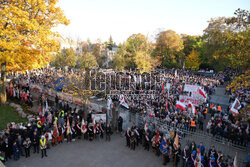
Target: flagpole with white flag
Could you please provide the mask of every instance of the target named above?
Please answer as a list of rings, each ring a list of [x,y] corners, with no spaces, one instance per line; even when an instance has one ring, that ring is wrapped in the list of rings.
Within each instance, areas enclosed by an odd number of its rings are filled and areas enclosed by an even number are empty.
[[[235,154],[233,165],[233,167],[238,167],[237,156],[237,151]]]
[[[232,105],[231,110],[230,108],[230,112],[231,112],[235,115],[237,115],[239,112],[238,111],[241,107],[240,101],[238,99],[237,97]]]
[[[120,100],[120,105],[124,106],[125,108],[129,109],[129,107],[127,103],[125,102],[124,95],[122,93],[120,96],[119,102]]]

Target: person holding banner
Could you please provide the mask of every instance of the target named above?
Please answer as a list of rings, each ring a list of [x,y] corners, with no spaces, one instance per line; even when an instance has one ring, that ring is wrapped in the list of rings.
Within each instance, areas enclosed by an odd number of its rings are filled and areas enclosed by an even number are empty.
[[[180,150],[181,146],[180,144],[175,145],[175,143],[172,151],[173,151],[174,166],[174,167],[178,167],[178,164],[180,160],[181,152],[181,148]]]
[[[165,136],[164,135],[160,146],[160,150],[163,155],[163,165],[166,165],[167,163],[167,159],[169,159],[168,155],[168,151],[169,147],[168,149],[168,143],[167,145],[168,142]]]

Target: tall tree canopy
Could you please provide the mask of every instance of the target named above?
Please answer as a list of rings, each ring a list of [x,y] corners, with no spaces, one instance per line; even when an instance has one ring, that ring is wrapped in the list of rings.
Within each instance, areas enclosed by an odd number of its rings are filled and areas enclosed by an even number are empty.
[[[178,63],[180,65],[183,60],[183,52],[181,52],[184,47],[183,45],[183,41],[178,34],[177,34],[172,30],[166,30],[168,31],[163,31],[158,34],[156,38],[156,46],[154,52],[155,57],[159,57],[161,60],[161,65],[164,67],[178,67]]]
[[[50,60],[50,53],[55,52],[59,50],[59,46],[55,38],[59,35],[51,30],[59,24],[69,24],[69,20],[64,16],[63,12],[60,8],[56,6],[57,0],[1,0],[0,3],[0,60],[2,76],[1,79],[4,83],[5,77],[5,70],[10,71],[22,71],[24,70],[42,67],[47,64]],[[6,100],[6,94],[4,84],[2,84],[1,91],[1,101],[4,103]]]
[[[153,47],[152,43],[148,41],[147,37],[142,34],[138,33],[140,34],[133,34],[129,37],[125,43],[119,46],[118,53],[114,60],[113,59],[113,64],[116,68],[117,69],[122,69],[125,67],[132,68],[136,68],[140,69],[141,72],[148,72],[152,70],[157,64],[157,60],[150,56],[153,49]]]
[[[57,0],[38,0],[34,1],[28,0],[1,0],[0,3],[0,63],[6,63],[7,70],[15,71],[22,70],[31,69],[41,67],[48,63],[50,59],[49,53],[58,51],[59,46],[54,37],[59,35],[51,30],[51,29],[59,24],[69,24],[69,20],[64,16],[63,12],[60,8],[56,6]]]
[[[247,69],[250,62],[249,49],[249,34],[250,36],[249,27],[249,20],[250,16],[248,11],[238,9],[235,13],[236,16],[227,18],[221,17],[214,19],[210,19],[208,27],[204,31],[204,39],[206,40],[207,56],[208,63],[212,65],[212,67],[218,70],[223,70],[227,66],[235,68],[241,68],[245,70]]]

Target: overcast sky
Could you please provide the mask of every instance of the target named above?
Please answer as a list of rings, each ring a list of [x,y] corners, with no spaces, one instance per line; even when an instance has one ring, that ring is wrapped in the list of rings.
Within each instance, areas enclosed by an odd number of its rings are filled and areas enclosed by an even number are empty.
[[[124,41],[132,34],[137,33],[141,33],[147,36],[151,39],[153,39],[154,35],[160,30],[172,29],[179,34],[185,33],[191,35],[202,35],[203,31],[208,25],[207,21],[211,18],[223,16],[233,16],[234,11],[238,8],[250,10],[250,0],[59,0],[58,5],[63,9],[66,16],[71,21],[70,25],[57,27],[56,30],[64,36],[70,37],[74,39],[86,40],[89,38],[93,43],[99,38],[103,42],[107,40],[111,34],[114,41],[118,43]]]

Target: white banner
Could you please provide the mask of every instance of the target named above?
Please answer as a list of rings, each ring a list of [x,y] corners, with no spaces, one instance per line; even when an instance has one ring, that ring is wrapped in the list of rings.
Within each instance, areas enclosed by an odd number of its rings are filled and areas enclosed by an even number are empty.
[[[185,85],[184,90],[186,92],[191,92],[191,96],[193,99],[197,99],[203,101],[206,99],[199,93],[199,89],[202,89],[202,87],[197,85]]]
[[[186,105],[188,105],[189,102],[193,104],[194,106],[198,106],[204,102],[202,100],[191,97],[190,96],[180,95],[179,100]]]

